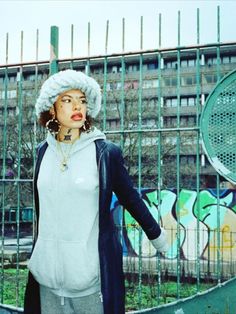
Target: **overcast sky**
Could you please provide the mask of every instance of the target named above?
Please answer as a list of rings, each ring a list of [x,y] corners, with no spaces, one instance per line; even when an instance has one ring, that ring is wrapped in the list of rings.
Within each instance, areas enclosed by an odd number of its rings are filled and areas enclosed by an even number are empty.
[[[63,0],[59,1],[53,0],[30,0],[26,1],[0,0],[1,19],[0,38],[0,64],[4,64],[6,59],[6,33],[9,33],[9,63],[20,62],[20,43],[21,31],[24,31],[23,61],[34,61],[36,54],[36,30],[39,29],[39,60],[47,60],[49,56],[50,26],[56,24],[59,28],[59,58],[71,57],[71,24],[74,24],[74,56],[87,56],[87,44],[88,22],[90,22],[91,34],[91,55],[104,54],[105,50],[105,39],[106,21],[109,20],[108,53],[118,52],[122,51],[122,18],[125,18],[125,51],[140,50],[140,17],[143,16],[143,49],[158,49],[158,15],[162,14],[162,47],[172,47],[177,45],[177,24],[178,9],[181,13],[181,45],[193,45],[197,43],[196,18],[198,7],[200,11],[200,43],[212,43],[217,41],[217,6],[220,5],[221,42],[236,41],[236,20],[235,16],[236,8],[236,1],[224,0],[219,1],[211,0],[196,1],[192,0],[179,1],[175,0],[171,1],[126,0],[120,1],[111,0],[103,1],[97,0],[93,1],[89,0],[84,1],[78,0]]]

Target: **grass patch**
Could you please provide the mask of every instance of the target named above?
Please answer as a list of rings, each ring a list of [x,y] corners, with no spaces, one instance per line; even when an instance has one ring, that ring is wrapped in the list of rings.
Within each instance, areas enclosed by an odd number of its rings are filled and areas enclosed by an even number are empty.
[[[155,281],[153,280],[149,282],[145,280],[141,288],[141,293],[140,293],[138,284],[136,280],[135,281],[125,280],[126,290],[126,310],[128,311],[140,309],[151,308],[165,303],[169,303],[176,300],[177,291],[177,287],[176,282],[172,281],[163,282],[160,287],[160,297],[158,301],[158,287]],[[4,277],[3,279],[0,273],[1,278],[1,282],[0,287],[1,291],[1,299],[3,296],[3,303],[6,304],[21,307],[23,307],[24,299],[24,294],[28,271],[27,269],[19,269],[18,274],[16,269],[4,269]],[[196,284],[192,283],[182,283],[179,287],[179,293],[181,298],[183,298],[196,294]],[[200,283],[200,291],[203,291],[213,286],[213,284],[207,283]]]
[[[161,283],[159,292],[158,287],[155,282],[142,284],[141,289],[141,298],[138,284],[131,283],[126,280],[126,310],[128,311],[155,307],[159,305],[168,303],[176,301],[177,293],[177,286],[176,282],[172,281],[165,282]],[[180,298],[184,298],[197,294],[197,289],[196,284],[192,283],[181,283],[179,286],[179,292]],[[199,292],[206,290],[212,287],[214,285],[211,283],[201,283],[199,287]]]
[[[3,277],[0,273],[1,279],[1,283],[0,287],[1,291],[1,297],[4,304],[11,305],[19,307],[23,307],[25,287],[28,273],[28,269],[20,269],[19,268],[18,273],[16,269],[5,269],[4,271],[4,275]]]

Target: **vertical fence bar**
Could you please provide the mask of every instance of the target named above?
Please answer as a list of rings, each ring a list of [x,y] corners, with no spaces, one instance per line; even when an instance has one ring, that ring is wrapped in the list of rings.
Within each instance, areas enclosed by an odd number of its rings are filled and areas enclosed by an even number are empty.
[[[161,144],[162,134],[160,130],[157,134],[157,172],[158,180],[157,184],[158,192],[157,190],[158,206],[158,222],[160,222],[161,208],[161,199],[162,179],[162,175],[161,168],[162,162],[161,151],[162,153]],[[162,55],[160,51],[160,49],[157,56],[158,69],[157,72],[157,78],[158,82],[157,87],[157,94],[158,98],[157,103],[157,129],[161,129],[163,125],[163,119],[161,114],[162,100],[161,81],[162,83],[162,71],[161,67],[162,61]],[[156,263],[157,271],[157,304],[159,304],[161,293],[161,267],[160,254],[158,254]],[[158,43],[158,48],[161,49],[161,14],[159,14],[158,27],[159,25],[158,32],[159,36]]]
[[[74,26],[75,25],[71,24],[71,57],[70,68],[73,69],[73,65],[74,49]]]
[[[177,218],[177,297],[179,300],[180,296],[180,273],[181,269],[180,252],[180,217],[181,219],[180,212],[180,159],[180,129],[179,131],[180,125],[180,11],[178,11],[178,37],[177,58],[177,129],[176,150],[176,169],[177,173],[176,182],[177,200],[176,204]]]
[[[141,187],[142,181],[141,183],[142,156],[142,135],[141,131],[142,127],[142,102],[143,74],[143,55],[144,54],[140,53],[139,62],[139,78],[138,109],[138,189],[140,194],[141,192]],[[142,300],[142,230],[140,226],[139,227],[139,276],[138,297],[138,303],[139,309],[141,308]],[[144,49],[143,48],[143,18],[141,15],[140,24],[140,50]]]
[[[6,206],[5,202],[6,186],[6,182],[2,182],[2,206],[1,210],[2,216],[1,224],[2,222],[1,231],[1,280],[0,284],[1,296],[1,303],[5,302],[4,301],[4,268],[4,256],[5,234],[5,206]],[[6,178],[6,162],[7,140],[7,117],[8,95],[8,68],[7,66],[5,67],[4,84],[4,106],[3,137],[3,169],[2,176],[3,180]],[[9,40],[9,36],[7,32],[6,37],[6,65],[9,65],[8,64],[8,54]]]
[[[36,33],[36,51],[35,49],[36,57],[35,74],[34,97],[34,103],[35,103],[37,98],[38,92],[38,72],[39,68],[38,65],[39,49],[39,31],[37,28]],[[35,165],[36,159],[35,149],[37,141],[37,123],[35,118],[34,119],[34,139],[33,146],[34,144],[33,161],[33,170]],[[34,111],[33,116],[35,117],[35,105],[34,107]]]
[[[121,57],[121,99],[119,111],[120,113],[120,133],[121,131],[120,143],[122,150],[124,147],[124,118],[125,100],[125,93],[124,89],[125,83],[125,59],[123,54]],[[123,17],[122,22],[122,52],[124,52],[125,42],[125,20]]]
[[[58,72],[58,56],[59,38],[59,29],[57,26],[53,26],[51,27],[50,40],[50,60],[49,73],[50,75],[54,74]]]
[[[122,52],[126,51],[125,50],[125,18],[123,18],[122,21]]]
[[[16,237],[17,235],[17,248],[16,269],[16,306],[20,305],[19,304],[19,247],[20,229],[20,225],[19,221],[20,221],[21,199],[21,173],[22,151],[22,116],[23,118],[22,112],[23,108],[22,103],[22,84],[23,68],[21,65],[19,71],[17,74],[17,97],[18,119],[18,149],[17,158],[18,162],[17,169],[17,210],[16,214],[17,232]],[[23,63],[23,31],[21,31],[21,53],[20,60],[21,58],[21,63]]]
[[[104,66],[103,64],[104,70],[103,89],[103,132],[105,132],[107,127],[107,58],[108,42],[109,26],[109,22],[107,19],[106,28],[105,46],[105,54],[106,54],[104,58]]]
[[[90,22],[88,22],[88,26],[87,37],[88,35],[87,41],[88,39],[87,46],[87,50],[88,48],[87,55],[88,55],[87,60],[85,72],[89,77],[90,73],[90,52],[91,44],[90,29]]]
[[[216,179],[217,187],[216,185],[217,193],[217,278],[219,285],[221,281],[221,246],[220,227],[220,220],[221,222],[220,215],[220,177],[218,173],[216,175]],[[217,82],[219,82],[221,76],[220,71],[220,8],[221,7],[217,6]]]
[[[33,128],[34,128],[33,147],[32,149],[33,153],[33,169],[35,169],[36,161],[36,152],[37,136],[38,132],[37,131],[37,122],[35,110],[35,105],[34,108],[33,114],[34,120],[33,124],[34,122]],[[34,95],[34,103],[36,103],[36,101],[38,94],[38,65],[36,62],[35,71],[35,76]],[[37,28],[36,33],[36,61],[38,61],[39,49],[39,31]],[[33,238],[36,233],[35,227],[35,223],[32,223],[32,228],[33,228],[32,232]],[[34,204],[34,199],[33,182],[32,185],[32,204]],[[35,210],[33,210],[32,215],[32,221],[34,222],[36,217],[35,216]]]
[[[196,53],[196,123],[197,129],[198,129],[196,134],[197,138],[196,153],[196,173],[197,171],[196,180],[196,184],[197,198],[196,202],[197,210],[197,225],[196,242],[197,240],[196,246],[196,250],[197,262],[196,266],[197,282],[197,292],[199,292],[200,286],[200,203],[200,198],[199,200],[200,194],[200,184],[199,180],[200,170],[200,162],[199,157],[200,149],[199,145],[200,141],[199,125],[200,103],[200,86],[201,82],[200,73],[200,50],[201,49],[197,48]],[[200,43],[200,16],[199,7],[197,10],[197,45],[201,44]]]

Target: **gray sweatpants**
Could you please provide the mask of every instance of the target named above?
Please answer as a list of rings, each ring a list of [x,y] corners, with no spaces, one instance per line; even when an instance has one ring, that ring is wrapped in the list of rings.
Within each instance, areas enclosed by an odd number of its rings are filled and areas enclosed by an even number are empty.
[[[88,296],[72,298],[62,297],[56,295],[48,288],[40,285],[40,294],[41,310],[41,314],[103,314],[103,304],[101,298],[101,294],[97,292],[97,293]]]

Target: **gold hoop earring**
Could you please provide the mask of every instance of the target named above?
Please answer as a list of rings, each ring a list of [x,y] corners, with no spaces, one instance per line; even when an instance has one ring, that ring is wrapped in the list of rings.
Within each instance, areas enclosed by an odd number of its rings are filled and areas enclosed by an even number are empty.
[[[86,133],[89,133],[92,129],[90,123],[87,122],[87,120],[85,120],[83,125],[82,128]]]
[[[57,135],[59,132],[61,128],[61,126],[57,119],[54,116],[52,119],[48,120],[46,124],[45,125],[47,130],[54,135]]]

